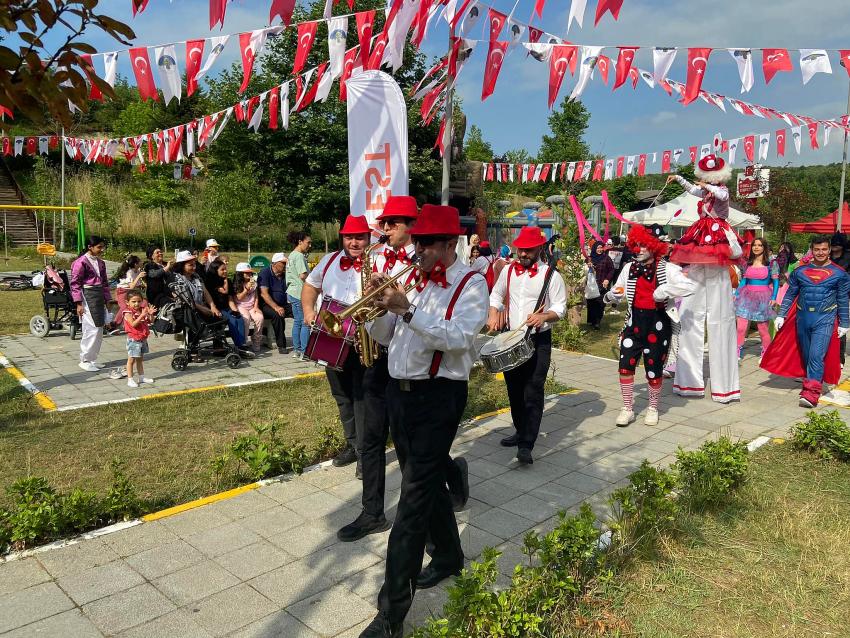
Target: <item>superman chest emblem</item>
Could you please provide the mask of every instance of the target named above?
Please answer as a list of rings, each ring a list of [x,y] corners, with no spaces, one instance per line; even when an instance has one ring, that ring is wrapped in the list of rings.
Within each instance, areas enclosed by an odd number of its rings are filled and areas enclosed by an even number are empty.
[[[831,269],[825,268],[811,267],[805,269],[802,274],[813,283],[819,284],[835,275]]]

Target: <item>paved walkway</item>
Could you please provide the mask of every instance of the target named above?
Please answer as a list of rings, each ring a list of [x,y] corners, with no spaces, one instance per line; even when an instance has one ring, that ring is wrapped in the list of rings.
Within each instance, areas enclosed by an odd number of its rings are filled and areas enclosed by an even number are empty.
[[[353,468],[325,467],[209,505],[117,532],[0,565],[0,632],[10,636],[96,636],[107,635],[160,637],[231,636],[272,638],[356,637],[375,612],[376,593],[382,581],[388,532],[345,545],[336,541],[335,531],[359,513],[360,483],[353,478]],[[768,380],[750,356],[742,368],[743,402],[724,407],[709,400],[686,400],[670,396],[667,382],[659,427],[648,428],[639,421],[624,430],[612,425],[620,404],[614,361],[558,352],[552,354],[555,377],[580,391],[548,400],[534,466],[518,467],[511,450],[499,447],[498,440],[511,426],[507,413],[483,420],[459,434],[452,453],[469,459],[471,498],[467,510],[458,515],[465,557],[475,559],[486,545],[502,549],[501,570],[505,584],[515,565],[521,561],[520,544],[527,529],[550,530],[557,512],[589,501],[599,513],[610,491],[645,459],[662,464],[672,462],[677,446],[693,448],[721,433],[748,439],[761,435],[786,436],[788,427],[805,414],[796,406],[798,386],[790,381]],[[446,583],[416,595],[410,621],[418,623],[441,609],[446,599]],[[387,483],[388,517],[394,516],[401,480],[397,462],[390,462]],[[646,387],[639,383],[636,403],[640,412],[646,407]]]
[[[237,369],[229,369],[223,359],[211,358],[203,363],[191,363],[186,370],[179,372],[171,369],[171,358],[178,345],[172,335],[154,336],[149,337],[150,354],[145,355],[145,373],[156,381],[152,384],[133,389],[128,387],[126,378],[115,380],[108,378],[113,368],[123,368],[126,364],[126,337],[122,335],[105,337],[99,361],[107,366],[98,373],[90,373],[79,369],[79,340],[71,341],[67,332],[50,333],[45,339],[29,335],[0,336],[0,354],[4,355],[60,410],[74,409],[104,402],[124,401],[145,396],[185,391],[214,386],[273,381],[319,370],[312,362],[300,362],[288,355],[278,354],[277,349],[264,350],[254,359],[244,360]],[[291,319],[286,326],[291,327]]]

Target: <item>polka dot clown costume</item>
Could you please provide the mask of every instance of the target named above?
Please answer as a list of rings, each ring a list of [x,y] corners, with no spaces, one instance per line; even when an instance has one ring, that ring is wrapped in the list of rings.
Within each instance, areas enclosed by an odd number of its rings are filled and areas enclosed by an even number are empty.
[[[680,176],[671,176],[668,181],[678,181],[688,193],[701,198],[698,206],[699,218],[685,233],[671,252],[670,260],[674,263],[688,266],[688,277],[697,286],[694,294],[684,299],[681,305],[681,331],[673,392],[681,396],[703,397],[705,393],[703,366],[706,324],[708,328],[709,366],[712,400],[725,403],[741,399],[737,354],[736,318],[733,302],[733,293],[728,267],[740,259],[742,252],[738,239],[727,221],[729,214],[729,191],[726,184],[731,177],[731,167],[721,158],[710,154],[698,162],[695,173],[700,182],[693,184]]]
[[[635,420],[633,393],[636,366],[642,359],[648,384],[649,404],[644,420],[645,425],[657,425],[659,418],[659,402],[663,378],[663,369],[677,328],[675,320],[674,298],[688,296],[694,292],[695,286],[683,273],[680,267],[663,259],[669,248],[653,231],[642,226],[634,226],[628,235],[627,246],[635,255],[634,260],[625,266],[612,289],[606,294],[605,302],[618,302],[625,298],[628,304],[624,326],[620,337],[619,378],[624,407],[615,421],[618,426],[626,426]]]

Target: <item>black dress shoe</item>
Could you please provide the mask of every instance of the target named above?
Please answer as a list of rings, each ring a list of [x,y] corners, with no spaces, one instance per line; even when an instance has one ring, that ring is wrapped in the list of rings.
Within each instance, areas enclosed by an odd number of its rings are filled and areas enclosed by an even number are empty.
[[[435,586],[442,581],[450,577],[457,577],[461,572],[462,568],[458,568],[446,570],[442,570],[432,567],[430,564],[422,570],[417,577],[416,583],[417,589],[427,589]]]
[[[517,459],[520,464],[529,465],[533,464],[533,459],[532,454],[530,449],[524,448],[519,448],[517,454]]]
[[[391,527],[391,523],[383,516],[377,518],[362,512],[356,520],[338,530],[337,535],[338,539],[342,542],[352,542],[360,539],[370,534],[383,532],[387,530]]]
[[[500,445],[506,447],[514,447],[518,445],[519,438],[518,434],[514,434],[504,438],[500,440]]]
[[[332,460],[332,465],[336,467],[341,467],[349,465],[357,461],[357,455],[355,450],[352,446],[347,446]]]
[[[468,462],[462,457],[458,457],[453,460],[458,468],[460,475],[460,485],[449,485],[450,495],[454,512],[462,511],[468,502],[469,495]]]
[[[383,613],[379,613],[367,627],[361,633],[359,638],[403,638],[403,622],[395,623],[391,622],[387,616]]]

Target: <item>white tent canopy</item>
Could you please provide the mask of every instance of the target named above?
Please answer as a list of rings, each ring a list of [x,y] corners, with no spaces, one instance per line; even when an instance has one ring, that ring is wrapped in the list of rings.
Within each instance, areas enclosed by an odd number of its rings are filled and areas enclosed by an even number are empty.
[[[642,210],[624,213],[623,217],[628,220],[648,225],[657,223],[663,226],[682,227],[689,227],[699,219],[697,206],[699,198],[685,192],[679,196],[662,205]],[[730,207],[729,224],[738,229],[761,229],[762,225],[758,217],[743,212],[734,208]],[[673,216],[680,208],[682,212],[677,216]]]

